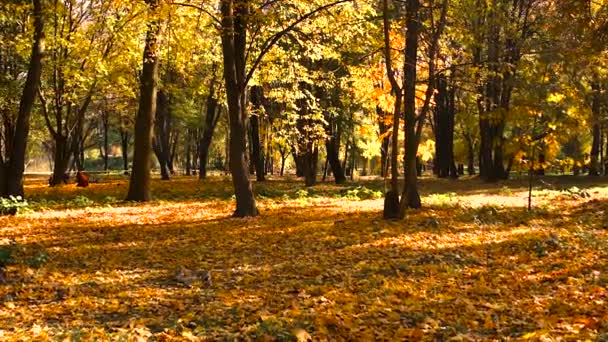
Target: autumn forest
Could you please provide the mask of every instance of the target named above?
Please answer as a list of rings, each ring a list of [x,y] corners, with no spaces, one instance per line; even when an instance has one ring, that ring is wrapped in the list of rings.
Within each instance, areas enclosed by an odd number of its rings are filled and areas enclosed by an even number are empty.
[[[608,0],[4,0],[0,5],[0,341],[201,341],[205,340],[317,341],[608,341]]]

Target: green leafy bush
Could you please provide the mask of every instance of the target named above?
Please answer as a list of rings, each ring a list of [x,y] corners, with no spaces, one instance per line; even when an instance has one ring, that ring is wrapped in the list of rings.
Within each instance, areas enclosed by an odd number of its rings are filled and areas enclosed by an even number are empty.
[[[29,205],[27,201],[20,196],[12,196],[12,195],[7,198],[0,198],[0,215],[13,215],[27,211]]]
[[[300,199],[305,199],[309,197],[310,197],[310,193],[309,193],[308,189],[298,189],[295,193],[295,198]]]
[[[361,186],[356,188],[347,190],[343,196],[345,198],[353,200],[364,200],[381,198],[384,194],[380,191],[376,191],[365,187],[365,186]]]
[[[69,201],[68,205],[72,207],[86,207],[90,206],[94,204],[94,201],[90,200],[88,197],[80,195]]]
[[[455,207],[458,203],[458,199],[456,193],[452,192],[448,192],[450,193],[432,194],[428,195],[426,199],[427,203],[431,206],[436,207],[440,207],[444,208]]]

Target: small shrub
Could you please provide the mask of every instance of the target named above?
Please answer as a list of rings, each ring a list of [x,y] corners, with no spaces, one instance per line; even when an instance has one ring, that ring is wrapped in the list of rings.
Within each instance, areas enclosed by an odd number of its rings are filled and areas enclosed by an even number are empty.
[[[473,220],[476,224],[480,225],[489,224],[502,223],[502,218],[499,214],[500,207],[490,204],[486,204],[478,208],[472,209],[471,213],[473,216]]]
[[[16,243],[12,242],[8,245],[6,245],[0,246],[0,268],[4,268],[8,265],[15,263],[15,258],[14,258],[17,247]]]
[[[94,204],[94,202],[87,197],[82,195],[76,197],[70,201],[68,203],[69,206],[78,207],[86,207],[90,206]]]
[[[116,198],[112,196],[106,196],[103,200],[104,203],[109,204],[113,204],[118,202],[120,201]]]
[[[448,207],[455,207],[458,203],[458,199],[456,193],[452,192],[447,193],[437,194],[431,194],[426,198],[430,206],[447,208]]]
[[[12,196],[12,195],[7,198],[0,198],[0,215],[13,215],[25,212],[29,209],[29,205],[27,201],[20,196]]]
[[[274,198],[281,197],[281,192],[267,187],[259,187],[257,193],[258,191],[258,196],[261,198]]]
[[[309,197],[310,197],[310,193],[309,193],[308,189],[298,189],[295,193],[295,198],[300,199],[305,199]]]
[[[500,194],[506,196],[511,196],[513,193],[512,189],[507,186],[502,186],[500,190],[499,191]]]
[[[352,200],[363,200],[376,199],[380,198],[384,195],[381,191],[377,191],[369,189],[364,186],[361,186],[356,188],[347,190],[343,197]]]
[[[570,199],[582,199],[591,197],[591,196],[587,191],[583,189],[579,189],[578,187],[574,186],[569,188],[561,190],[562,197]]]
[[[40,250],[36,252],[36,254],[29,259],[28,262],[29,265],[35,268],[39,268],[40,267],[49,261],[50,258],[46,251],[42,250]]]

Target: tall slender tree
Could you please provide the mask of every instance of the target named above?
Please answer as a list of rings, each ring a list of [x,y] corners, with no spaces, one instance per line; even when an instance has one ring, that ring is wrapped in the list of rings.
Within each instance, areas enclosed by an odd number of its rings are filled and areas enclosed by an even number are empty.
[[[158,43],[160,39],[161,31],[161,24],[158,18],[154,17],[159,7],[159,0],[145,0],[152,18],[148,24],[148,28],[143,56],[143,67],[140,78],[140,94],[138,111],[136,116],[135,125],[134,150],[133,157],[133,166],[129,184],[127,200],[134,201],[147,201],[151,200],[150,184],[150,167],[152,148],[153,123],[156,110],[158,79],[159,60],[158,55]]]
[[[44,22],[42,4],[41,0],[33,0],[34,33],[29,65],[26,79],[21,96],[18,114],[14,130],[4,133],[11,135],[11,148],[8,152],[8,159],[4,161],[0,154],[0,196],[4,197],[9,195],[20,196],[24,196],[23,181],[23,177],[25,166],[25,157],[30,126],[30,119],[32,110],[39,87],[44,51]]]

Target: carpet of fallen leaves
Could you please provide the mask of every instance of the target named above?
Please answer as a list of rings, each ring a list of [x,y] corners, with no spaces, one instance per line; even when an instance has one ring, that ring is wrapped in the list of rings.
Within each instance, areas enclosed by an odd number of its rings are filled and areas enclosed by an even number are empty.
[[[125,179],[107,179],[84,190],[71,185],[50,189],[40,180],[28,180],[26,191],[34,211],[14,217],[0,217],[0,238],[4,245],[15,239],[19,259],[7,268],[7,282],[0,285],[0,340],[341,340],[445,340],[466,341],[489,340],[608,340],[608,189],[603,178],[580,184],[592,197],[584,198],[560,191],[557,185],[536,191],[535,212],[526,212],[525,184],[516,181],[490,186],[475,180],[448,181],[427,179],[422,181],[424,210],[410,211],[403,222],[381,220],[382,199],[354,200],[339,196],[348,188],[324,184],[302,196],[302,182],[273,180],[257,186],[261,216],[253,219],[229,218],[234,206],[229,181],[218,177],[205,181],[182,177],[168,182],[154,181],[155,202],[145,204],[121,203],[127,187]],[[182,283],[177,275],[182,270],[210,273],[210,282]],[[364,186],[382,188],[381,181],[371,181]]]

